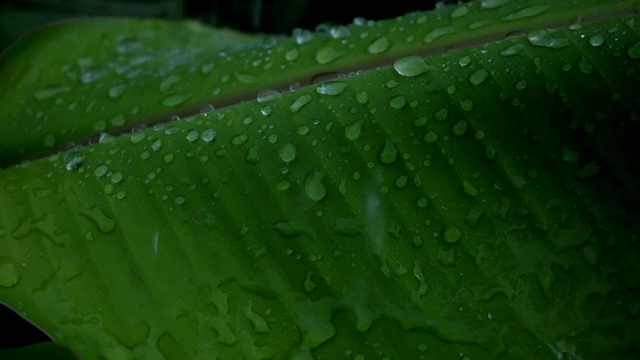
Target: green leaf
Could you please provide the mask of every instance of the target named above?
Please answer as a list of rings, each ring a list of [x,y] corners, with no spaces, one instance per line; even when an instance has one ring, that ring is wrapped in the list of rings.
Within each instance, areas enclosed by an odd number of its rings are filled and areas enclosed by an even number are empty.
[[[636,180],[640,158],[634,143],[638,132],[639,18],[635,1],[501,1],[485,0],[374,23],[336,28],[328,33],[295,32],[289,40],[226,35],[191,24],[110,20],[59,25],[61,33],[42,31],[16,45],[0,59],[0,74],[11,74],[0,103],[3,165],[15,164],[0,171],[0,298],[84,358],[336,358],[336,354],[350,358],[633,358],[638,348],[639,326],[637,231],[640,192]],[[85,33],[103,38],[104,47],[71,53],[37,43],[58,44]],[[83,84],[81,66],[63,67],[88,57],[115,66],[95,83]],[[140,27],[147,29],[148,45],[130,58],[116,50],[132,34]],[[135,77],[116,70],[139,56],[154,57]],[[87,142],[98,131],[118,135],[56,153],[52,149]],[[221,43],[198,40],[193,31],[209,34]],[[38,74],[14,70],[32,63]],[[213,104],[218,109],[199,113],[203,104]],[[125,121],[112,122],[114,114],[126,114]],[[48,88],[44,97],[34,94]]]

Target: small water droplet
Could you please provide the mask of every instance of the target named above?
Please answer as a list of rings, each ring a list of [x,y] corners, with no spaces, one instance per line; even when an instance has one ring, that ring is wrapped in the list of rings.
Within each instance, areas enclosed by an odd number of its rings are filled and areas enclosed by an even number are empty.
[[[457,29],[453,27],[444,27],[440,28],[437,28],[431,31],[424,36],[423,41],[425,43],[430,43],[439,38],[446,35],[452,34],[458,31],[457,30]]]
[[[175,155],[173,153],[169,153],[169,154],[164,155],[163,160],[168,164],[172,163],[174,161]]]
[[[481,4],[481,8],[484,9],[491,9],[500,7],[512,1],[513,0],[482,0]]]
[[[43,145],[47,147],[53,147],[57,141],[55,137],[52,133],[48,133],[43,139]]]
[[[439,137],[437,133],[431,130],[424,135],[424,140],[427,142],[431,143],[437,141],[438,137]]]
[[[181,205],[185,203],[186,202],[186,198],[183,196],[179,195],[174,198],[174,202],[178,205]]]
[[[469,75],[469,82],[474,85],[479,85],[487,79],[489,75],[488,71],[485,69],[481,69]]]
[[[172,86],[174,84],[180,80],[180,76],[179,78],[175,73],[164,78],[161,82],[159,86],[159,89],[163,92],[165,92],[169,90]]]
[[[476,229],[477,228],[480,221],[484,215],[484,209],[479,205],[474,206],[476,207],[471,208],[468,212],[465,217],[465,221],[472,229]]]
[[[250,84],[255,83],[257,79],[255,75],[244,73],[240,73],[236,71],[234,71],[234,75],[237,80],[242,83],[246,84]]]
[[[443,108],[434,113],[434,117],[438,122],[442,122],[446,120],[448,116],[448,112],[447,108]]]
[[[516,83],[515,88],[519,90],[524,90],[527,86],[527,82],[524,78]]]
[[[539,5],[537,6],[531,6],[520,10],[500,18],[501,21],[510,21],[519,20],[525,18],[534,17],[539,15],[547,11],[551,7],[548,5]]]
[[[446,90],[449,95],[451,95],[455,94],[455,93],[457,89],[457,87],[453,84],[451,85],[449,85]]]
[[[427,207],[428,205],[428,198],[424,197],[422,197],[418,199],[416,203],[418,207],[423,208]]]
[[[563,151],[563,159],[565,162],[572,163],[576,163],[579,161],[580,157],[580,153],[576,151],[570,149],[564,146]]]
[[[296,113],[300,111],[303,107],[309,103],[312,99],[311,95],[306,94],[299,97],[294,100],[291,104],[289,108],[290,112],[292,113]]]
[[[389,104],[392,108],[399,109],[403,108],[406,104],[406,100],[404,96],[396,96],[389,99]]]
[[[464,5],[462,5],[453,11],[451,15],[452,18],[458,18],[467,15],[469,12],[468,8]]]
[[[248,135],[246,134],[240,134],[232,139],[231,142],[234,145],[241,145],[245,143],[248,139]]]
[[[348,84],[343,82],[327,82],[329,83],[322,84],[317,87],[316,90],[319,94],[336,96],[344,93],[345,90],[348,86]]]
[[[460,102],[460,106],[464,111],[468,111],[467,112],[472,110],[474,106],[473,102],[470,100],[461,100]]]
[[[345,53],[329,46],[326,46],[321,48],[317,51],[315,56],[316,60],[319,64],[326,64],[332,62],[343,55]]]
[[[202,115],[206,115],[215,110],[215,108],[213,105],[209,104],[208,104],[204,106],[200,109],[200,114]]]
[[[457,122],[452,126],[452,131],[454,135],[456,135],[460,136],[465,134],[468,128],[468,124],[465,120],[461,120]]]
[[[305,180],[305,191],[308,197],[316,202],[322,200],[326,195],[326,188],[323,182],[324,176],[321,172],[313,171],[308,174]]]
[[[18,283],[20,279],[20,275],[14,260],[10,257],[6,256],[0,256],[0,286],[6,288],[12,287]]]
[[[367,46],[367,52],[373,54],[381,53],[384,52],[389,49],[390,45],[390,44],[389,40],[385,37],[381,37],[376,39]]]
[[[145,137],[145,133],[141,132],[135,132],[137,133],[133,133],[130,135],[130,139],[133,144],[137,144],[141,142]]]
[[[398,74],[408,77],[414,77],[422,74],[428,71],[429,67],[421,56],[415,55],[403,57],[395,61],[394,68]]]
[[[71,90],[71,87],[67,86],[51,86],[39,90],[34,93],[34,98],[39,101],[47,99],[60,94],[63,93],[67,92]]]
[[[294,160],[296,156],[296,147],[294,144],[290,143],[286,143],[281,147],[279,151],[280,157],[284,162],[290,162]]]
[[[516,44],[504,49],[501,53],[501,55],[506,57],[510,56],[513,56],[520,53],[525,47],[525,45],[523,44]]]
[[[308,126],[304,125],[302,126],[301,126],[297,129],[297,133],[300,135],[306,135],[310,130],[310,128]]]
[[[463,190],[469,195],[475,197],[479,195],[480,193],[480,191],[476,188],[474,184],[472,183],[467,179],[466,178],[463,182]]]
[[[123,180],[124,176],[122,173],[123,172],[113,172],[115,173],[111,174],[110,178],[113,183],[119,183]]]
[[[297,44],[300,45],[304,44],[312,40],[314,36],[313,35],[309,30],[305,30],[297,28],[292,30],[292,36],[294,37]]]
[[[208,64],[204,64],[201,66],[201,70],[202,74],[206,74],[205,75],[211,72],[215,65],[215,63],[206,63]]]
[[[281,93],[275,90],[269,89],[265,89],[258,93],[257,97],[257,101],[260,103],[268,102],[274,100],[281,98]]]
[[[288,50],[285,54],[285,59],[289,61],[292,61],[298,58],[299,54],[299,50],[295,48]]]
[[[392,164],[397,160],[398,156],[398,151],[394,142],[388,139],[385,139],[385,144],[380,152],[379,159],[382,163],[387,165]]]
[[[80,154],[81,155],[76,155],[71,158],[67,163],[66,165],[66,169],[70,171],[76,170],[81,167],[84,162],[85,158],[85,156]]]
[[[458,60],[458,64],[462,67],[465,67],[469,65],[471,63],[471,59],[470,56],[467,55],[462,57]]]
[[[185,102],[190,98],[190,94],[173,94],[166,97],[162,100],[162,105],[163,105],[167,107],[174,107],[179,105]]]
[[[579,68],[581,72],[588,75],[593,73],[594,72],[594,68],[590,61],[583,54],[578,63],[578,68]]]
[[[445,230],[444,233],[444,237],[445,241],[452,244],[457,242],[461,239],[462,235],[461,231],[457,226],[453,225],[448,225]]]
[[[109,89],[108,93],[111,98],[117,98],[121,96],[124,92],[126,89],[126,84],[119,84],[114,86]]]
[[[189,142],[193,142],[197,140],[199,138],[199,134],[197,130],[191,130],[187,133],[186,138]]]
[[[487,145],[485,149],[485,154],[486,158],[490,160],[494,160],[497,156],[497,152],[495,148],[491,145]]]
[[[594,34],[589,38],[589,42],[592,46],[597,47],[598,47],[604,44],[605,40],[604,36],[601,34]]]
[[[334,38],[339,39],[346,38],[351,36],[351,34],[349,30],[346,26],[340,25],[336,26],[335,26],[330,29],[330,35]]]
[[[360,104],[367,104],[369,99],[368,93],[366,91],[362,90],[363,91],[359,91],[356,95],[356,98]]]
[[[308,294],[314,291],[317,286],[312,280],[311,277],[312,273],[313,272],[309,271],[303,285],[306,293]]]
[[[200,137],[202,140],[208,143],[214,140],[217,135],[217,132],[213,129],[207,129],[203,131]]]
[[[627,55],[632,59],[639,59],[640,57],[640,41],[639,41],[630,46],[627,50]]]
[[[358,139],[360,137],[363,125],[363,121],[359,121],[348,125],[345,128],[345,135],[347,139],[354,141]]]

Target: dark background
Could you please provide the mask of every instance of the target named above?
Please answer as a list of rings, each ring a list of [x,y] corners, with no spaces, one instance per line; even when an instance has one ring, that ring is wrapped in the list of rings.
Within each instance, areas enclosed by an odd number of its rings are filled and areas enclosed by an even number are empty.
[[[148,17],[170,19],[196,19],[204,23],[220,27],[229,27],[248,32],[258,32],[274,34],[289,34],[294,27],[312,30],[318,25],[324,23],[345,25],[352,22],[355,17],[362,17],[368,20],[377,20],[391,18],[415,11],[432,9],[436,6],[467,1],[449,0],[430,0],[414,1],[408,0],[353,2],[341,0],[174,0],[0,0],[0,50],[4,49],[21,35],[34,28],[52,21],[76,17],[97,16],[117,16]]]
[[[0,0],[0,52],[26,32],[52,21],[77,17],[112,16],[145,17],[172,19],[194,19],[213,26],[233,28],[245,32],[257,32],[273,34],[289,34],[295,28],[314,30],[319,24],[349,24],[358,16],[372,21],[393,18],[410,12],[428,10],[438,6],[467,1],[449,0],[430,0],[416,1],[396,0],[389,2],[352,2],[336,0],[243,0],[239,1],[223,0],[121,0],[117,1],[99,0]],[[24,346],[50,340],[47,336],[9,309],[0,304],[0,330],[4,335],[0,337],[0,349]]]

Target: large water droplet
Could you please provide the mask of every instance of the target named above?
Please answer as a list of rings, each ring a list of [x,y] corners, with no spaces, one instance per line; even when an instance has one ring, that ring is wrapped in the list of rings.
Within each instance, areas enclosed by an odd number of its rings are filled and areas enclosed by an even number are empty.
[[[326,46],[321,48],[317,51],[315,56],[316,60],[319,64],[326,64],[331,62],[342,56],[345,53],[329,46]]]
[[[197,140],[199,137],[199,132],[196,130],[191,130],[187,132],[186,138],[189,142],[193,142]]]
[[[538,46],[551,48],[556,49],[560,49],[565,47],[569,45],[570,41],[566,38],[560,38],[552,36],[553,31],[547,30],[538,30],[530,33],[527,38],[531,44]]]
[[[294,160],[296,156],[296,147],[294,144],[290,143],[286,143],[280,148],[279,153],[281,159],[285,162],[290,162]]]
[[[469,75],[469,80],[471,84],[475,85],[479,85],[487,79],[489,75],[488,71],[485,69],[481,69]]]
[[[217,135],[217,132],[213,129],[207,129],[203,131],[200,137],[202,140],[208,143],[214,140]]]
[[[350,36],[351,36],[351,34],[349,30],[346,26],[340,25],[339,26],[335,26],[330,29],[330,33],[332,37],[337,39],[346,38]]]
[[[245,143],[248,139],[248,135],[246,134],[240,134],[232,139],[231,142],[234,145],[241,145]]]
[[[382,163],[387,165],[392,164],[397,160],[398,156],[398,151],[394,142],[388,139],[385,139],[385,144],[382,149],[379,155],[379,159]]]
[[[406,100],[404,96],[396,96],[389,99],[389,104],[392,108],[399,109],[403,108],[406,104]]]
[[[454,18],[458,18],[464,16],[466,16],[469,12],[468,8],[464,5],[457,8],[457,9],[452,12],[451,17]]]
[[[314,36],[313,35],[309,30],[305,30],[298,28],[292,30],[292,36],[294,37],[297,44],[300,45],[304,44],[312,40]]]
[[[305,192],[309,198],[315,201],[319,201],[323,199],[326,195],[326,188],[323,182],[324,176],[321,172],[313,171],[308,174],[305,180]]]
[[[463,182],[463,190],[469,195],[475,197],[479,195],[480,194],[480,190],[477,189],[473,183],[472,183],[467,179],[466,178]]]
[[[385,52],[390,47],[390,43],[389,40],[385,37],[381,37],[376,39],[368,45],[367,50],[367,52],[373,54]]]
[[[547,11],[551,7],[548,5],[540,5],[538,6],[533,6],[525,8],[500,18],[501,21],[510,21],[517,20],[530,17],[534,17],[543,13]]]
[[[421,56],[415,55],[403,57],[395,61],[394,68],[398,74],[408,77],[414,77],[422,74],[428,71],[429,67]]]
[[[348,86],[348,84],[343,82],[330,82],[323,84],[319,85],[316,89],[317,92],[324,95],[330,95],[334,96],[342,94]]]

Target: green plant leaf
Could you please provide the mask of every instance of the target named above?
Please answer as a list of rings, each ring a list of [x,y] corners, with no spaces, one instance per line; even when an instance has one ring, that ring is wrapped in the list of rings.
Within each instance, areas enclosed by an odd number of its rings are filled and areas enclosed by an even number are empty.
[[[16,74],[5,87],[16,94],[1,101],[3,164],[13,164],[0,172],[1,197],[0,298],[84,358],[336,358],[584,358],[631,358],[637,355],[639,324],[637,232],[639,192],[636,180],[640,161],[634,142],[638,132],[640,36],[636,1],[568,1],[564,2],[484,0],[375,23],[356,24],[317,34],[297,32],[288,40],[222,34],[190,24],[112,20],[62,25],[61,34],[41,32],[2,56],[0,74]],[[118,56],[118,45],[140,26],[148,28],[149,48],[143,47],[155,60],[134,77],[114,70],[90,84],[82,84],[82,70],[48,65],[73,63],[90,56],[107,64],[132,61]],[[86,32],[104,38],[104,48],[61,54],[56,46],[41,51],[59,55],[33,58],[39,40],[54,44]],[[86,143],[97,130],[118,135],[56,153],[57,146]],[[38,98],[33,92],[54,82],[69,89]],[[195,39],[194,30],[220,39],[218,45]],[[33,60],[37,75],[13,70]],[[108,94],[120,82],[126,87],[119,97]],[[228,105],[200,113],[202,104]],[[112,121],[114,114],[129,114],[123,123]],[[285,90],[294,81],[306,86]],[[123,131],[144,123],[149,128]],[[173,26],[185,32],[170,36]],[[157,121],[182,114],[176,121]]]

